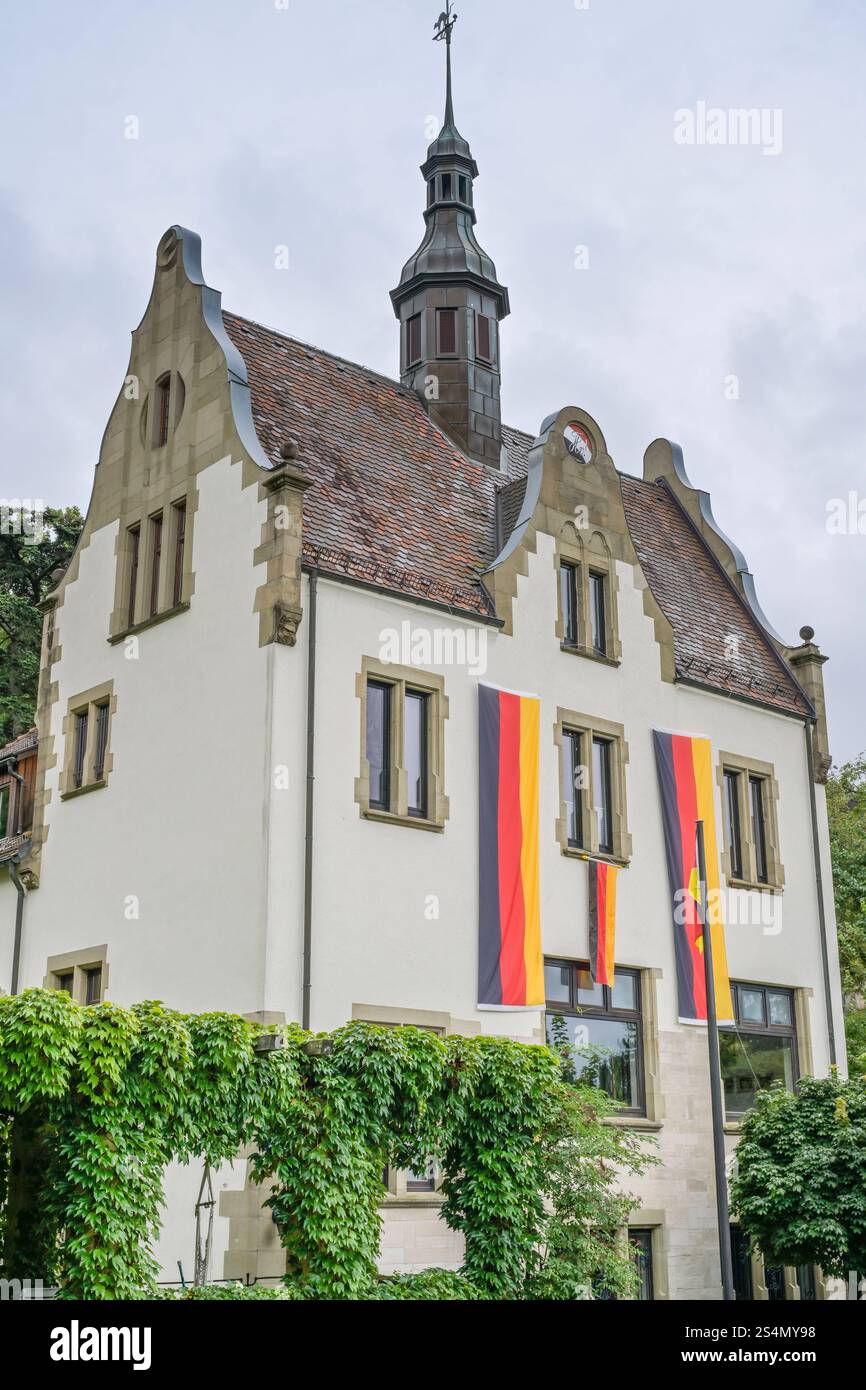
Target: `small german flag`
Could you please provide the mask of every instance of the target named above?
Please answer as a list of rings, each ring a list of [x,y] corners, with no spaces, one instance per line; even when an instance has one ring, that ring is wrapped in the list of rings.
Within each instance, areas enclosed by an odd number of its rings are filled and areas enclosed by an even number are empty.
[[[596,860],[589,860],[589,937],[590,971],[593,982],[612,987],[614,982],[616,901],[616,866]]]

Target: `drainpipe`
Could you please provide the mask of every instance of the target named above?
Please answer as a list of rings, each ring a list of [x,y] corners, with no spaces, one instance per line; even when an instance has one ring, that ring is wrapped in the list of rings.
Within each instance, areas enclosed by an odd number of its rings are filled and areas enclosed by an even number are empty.
[[[305,1030],[310,1029],[311,1007],[312,893],[314,788],[316,641],[317,584],[318,571],[314,569],[309,573],[307,703],[305,814],[304,897],[302,1002],[302,1025]]]
[[[15,996],[18,992],[18,988],[23,921],[24,902],[26,895],[26,890],[17,870],[17,864],[15,860],[9,860],[8,865],[10,877],[17,890],[17,898],[13,955],[11,983],[10,993]]]
[[[821,950],[829,1053],[831,1066],[835,1066],[837,1061],[833,1006],[822,871],[816,795],[815,790],[812,732],[812,721],[808,720],[804,723],[806,746],[807,771],[810,794],[811,821]]]

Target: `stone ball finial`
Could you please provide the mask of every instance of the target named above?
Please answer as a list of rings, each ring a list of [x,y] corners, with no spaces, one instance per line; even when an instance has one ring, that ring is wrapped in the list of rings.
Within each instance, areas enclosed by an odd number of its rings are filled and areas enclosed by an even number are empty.
[[[296,460],[299,456],[299,447],[298,443],[295,439],[290,437],[282,443],[279,450],[281,458],[288,460]]]
[[[804,643],[807,644],[813,641],[815,634],[815,630],[810,626],[806,625],[801,628],[799,634]]]

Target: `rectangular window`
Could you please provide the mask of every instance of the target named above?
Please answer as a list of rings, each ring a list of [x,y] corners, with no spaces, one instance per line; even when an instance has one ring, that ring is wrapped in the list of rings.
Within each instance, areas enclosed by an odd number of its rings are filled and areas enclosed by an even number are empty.
[[[94,766],[94,780],[99,781],[104,777],[105,762],[108,734],[109,710],[109,704],[105,702],[96,706],[96,742]]]
[[[607,651],[605,591],[605,575],[595,572],[589,572],[589,610],[591,639],[593,652],[598,655],[605,655]]]
[[[731,982],[735,1021],[733,1027],[719,1029],[721,1067],[727,1115],[736,1120],[752,1108],[757,1092],[778,1082],[793,1091],[798,1073],[793,991],[772,986]]]
[[[731,873],[734,878],[743,879],[743,859],[739,801],[740,789],[740,773],[725,768],[724,773],[724,822],[726,839],[730,858]]]
[[[480,313],[476,313],[476,354],[478,358],[485,362],[492,364],[493,360],[492,350],[493,338],[492,323],[489,317]]]
[[[73,777],[73,785],[76,789],[81,787],[84,783],[89,717],[89,711],[86,709],[75,713],[74,732]]]
[[[391,736],[391,686],[379,682],[369,681],[367,685],[366,712],[366,757],[369,764],[369,776],[370,786],[369,803],[372,808],[390,810]]]
[[[128,601],[128,626],[134,626],[136,618],[136,610],[140,545],[140,528],[137,526],[129,529],[129,543],[130,567]]]
[[[0,839],[15,833],[11,823],[11,805],[12,801],[11,788],[11,783],[7,782],[0,787]]]
[[[405,730],[405,746],[404,755],[408,786],[408,815],[426,818],[428,813],[428,711],[429,697],[423,693],[407,689],[405,700],[404,724]]]
[[[420,361],[422,353],[421,340],[421,315],[417,314],[408,319],[406,326],[407,344],[407,365],[412,365]]]
[[[467,200],[467,180],[465,176],[461,175],[458,179],[458,188],[460,201],[465,203]]]
[[[175,543],[174,569],[172,603],[176,607],[181,601],[183,590],[183,580],[186,522],[186,502],[182,501],[174,505]]]
[[[814,1265],[802,1265],[797,1267],[796,1275],[799,1288],[801,1301],[817,1301],[817,1286]]]
[[[101,965],[85,969],[85,1004],[90,1005],[100,1003],[102,994],[102,970]]]
[[[157,383],[156,392],[156,411],[154,444],[158,447],[164,446],[168,442],[170,420],[171,375],[167,375]]]
[[[434,1159],[430,1159],[424,1171],[420,1172],[408,1171],[406,1177],[406,1192],[434,1192],[436,1187],[436,1172]]]
[[[149,616],[153,616],[158,613],[163,521],[162,514],[158,513],[150,519],[150,540],[151,556]]]
[[[755,852],[755,862],[757,881],[762,884],[768,882],[767,853],[764,806],[764,778],[749,776],[750,808],[752,836]]]
[[[577,570],[574,564],[562,562],[560,566],[560,590],[563,643],[568,646],[576,646],[578,641],[577,582]]]
[[[594,737],[592,746],[593,764],[592,780],[593,784],[593,803],[597,818],[598,836],[598,847],[601,852],[613,854],[613,814],[611,788],[611,770],[610,763],[611,747],[610,740]]]
[[[442,356],[452,356],[457,354],[457,309],[438,309],[437,314],[437,355]]]
[[[72,997],[74,981],[74,971],[66,971],[55,976],[57,990],[68,994]]]
[[[563,736],[562,745],[563,767],[563,779],[566,813],[568,846],[583,849],[583,813],[584,809],[583,796],[583,785],[585,778],[582,759],[582,736],[579,732],[565,730]]]
[[[653,1281],[652,1230],[631,1228],[628,1233],[628,1237],[633,1257],[636,1263],[639,1282],[637,1296],[638,1301],[653,1301],[654,1297]]]
[[[748,1240],[739,1225],[731,1225],[730,1234],[734,1281],[734,1289],[736,1301],[753,1301],[753,1286],[751,1257]]]
[[[642,1032],[639,974],[635,970],[616,969],[613,988],[594,984],[586,967],[565,961],[545,960],[546,1032],[548,1044],[561,1056],[565,1079],[598,1085],[632,1113],[644,1113]]]
[[[452,199],[452,175],[449,173],[444,173],[441,178],[442,196],[443,201]]]

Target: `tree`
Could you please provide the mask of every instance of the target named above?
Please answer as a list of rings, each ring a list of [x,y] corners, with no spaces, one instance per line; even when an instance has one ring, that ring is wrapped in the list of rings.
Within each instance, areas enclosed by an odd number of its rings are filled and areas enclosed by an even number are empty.
[[[751,1242],[770,1265],[819,1265],[826,1275],[844,1278],[851,1269],[866,1270],[866,1079],[841,1080],[835,1068],[828,1079],[802,1078],[796,1095],[778,1086],[758,1094],[755,1105],[744,1119],[737,1154],[737,1171],[731,1189],[732,1207]]]
[[[52,576],[57,569],[66,568],[78,541],[85,520],[77,508],[47,509],[42,514],[4,508],[0,528],[0,741],[5,742],[30,727],[34,723],[39,671],[42,619],[38,606],[53,586]]]
[[[866,754],[830,771],[827,782],[827,800],[842,983],[846,1004],[846,1028],[849,1062],[852,1069],[863,1070],[866,1051],[866,1011],[863,1006],[866,989]]]

